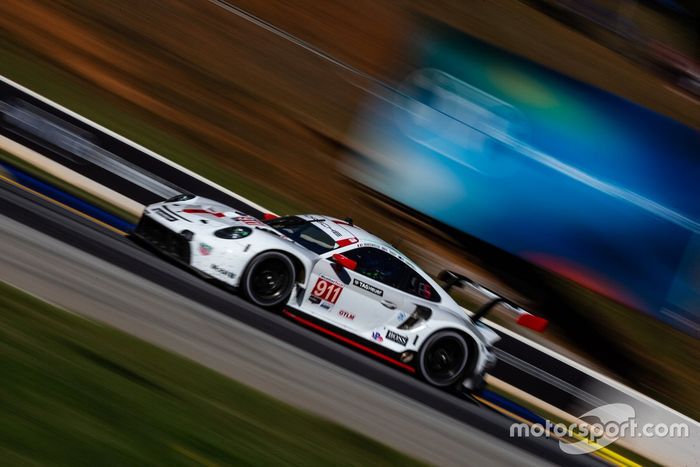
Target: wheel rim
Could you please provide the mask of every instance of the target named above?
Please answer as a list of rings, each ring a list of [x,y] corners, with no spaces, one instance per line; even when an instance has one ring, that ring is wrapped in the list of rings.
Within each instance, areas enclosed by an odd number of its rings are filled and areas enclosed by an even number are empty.
[[[259,300],[266,302],[274,301],[279,298],[285,293],[290,277],[288,269],[283,262],[273,259],[263,261],[256,266],[251,277],[250,286],[254,296]]]
[[[462,340],[457,337],[447,336],[439,339],[428,347],[425,357],[425,369],[428,377],[438,383],[447,382],[458,376],[464,368],[466,360],[466,349]]]

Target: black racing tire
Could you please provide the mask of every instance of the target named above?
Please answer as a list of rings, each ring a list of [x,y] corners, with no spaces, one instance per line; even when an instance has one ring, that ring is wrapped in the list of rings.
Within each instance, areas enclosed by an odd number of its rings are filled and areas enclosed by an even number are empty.
[[[421,347],[418,353],[417,369],[420,377],[430,384],[437,387],[446,387],[454,385],[463,379],[467,370],[470,356],[470,347],[465,337],[456,331],[444,330],[432,334]]]
[[[291,259],[285,254],[274,251],[260,253],[248,263],[240,283],[240,288],[243,295],[247,300],[263,308],[276,309],[284,305],[292,292],[295,282],[295,268]]]

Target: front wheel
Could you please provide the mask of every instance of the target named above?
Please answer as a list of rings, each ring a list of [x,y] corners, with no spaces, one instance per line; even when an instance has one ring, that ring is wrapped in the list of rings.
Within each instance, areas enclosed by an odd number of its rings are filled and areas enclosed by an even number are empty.
[[[453,385],[463,378],[469,359],[469,346],[464,337],[460,334],[454,331],[445,330],[436,332],[428,338],[419,351],[418,358],[418,367],[419,375],[430,384],[439,387],[445,387]]]
[[[241,289],[244,296],[253,303],[264,308],[278,308],[288,300],[294,285],[295,269],[290,257],[278,252],[265,252],[253,258],[247,266],[241,281]]]

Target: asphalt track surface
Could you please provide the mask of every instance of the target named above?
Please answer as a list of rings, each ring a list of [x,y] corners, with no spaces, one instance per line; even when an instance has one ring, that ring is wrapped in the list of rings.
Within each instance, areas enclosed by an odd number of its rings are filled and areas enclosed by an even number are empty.
[[[0,279],[61,307],[107,323],[162,347],[176,352],[293,405],[330,419],[428,462],[441,465],[542,465],[548,461],[556,464],[581,465],[600,464],[597,459],[587,456],[573,456],[563,453],[555,441],[536,438],[509,438],[510,419],[459,397],[433,388],[403,373],[307,330],[275,314],[256,308],[227,291],[208,283],[144,250],[124,237],[2,181],[0,185]]]

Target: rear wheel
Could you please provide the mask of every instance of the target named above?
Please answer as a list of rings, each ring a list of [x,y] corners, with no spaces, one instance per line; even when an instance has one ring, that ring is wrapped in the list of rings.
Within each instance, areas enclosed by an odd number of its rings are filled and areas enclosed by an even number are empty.
[[[469,358],[469,346],[464,337],[457,332],[445,330],[437,332],[429,337],[419,351],[418,368],[420,376],[429,383],[435,386],[444,387],[453,385],[463,379]]]
[[[259,306],[266,308],[276,308],[282,306],[287,300],[293,290],[295,273],[294,266],[290,258],[280,252],[265,252],[255,257],[248,265],[241,281],[241,289],[244,296],[250,301]]]

